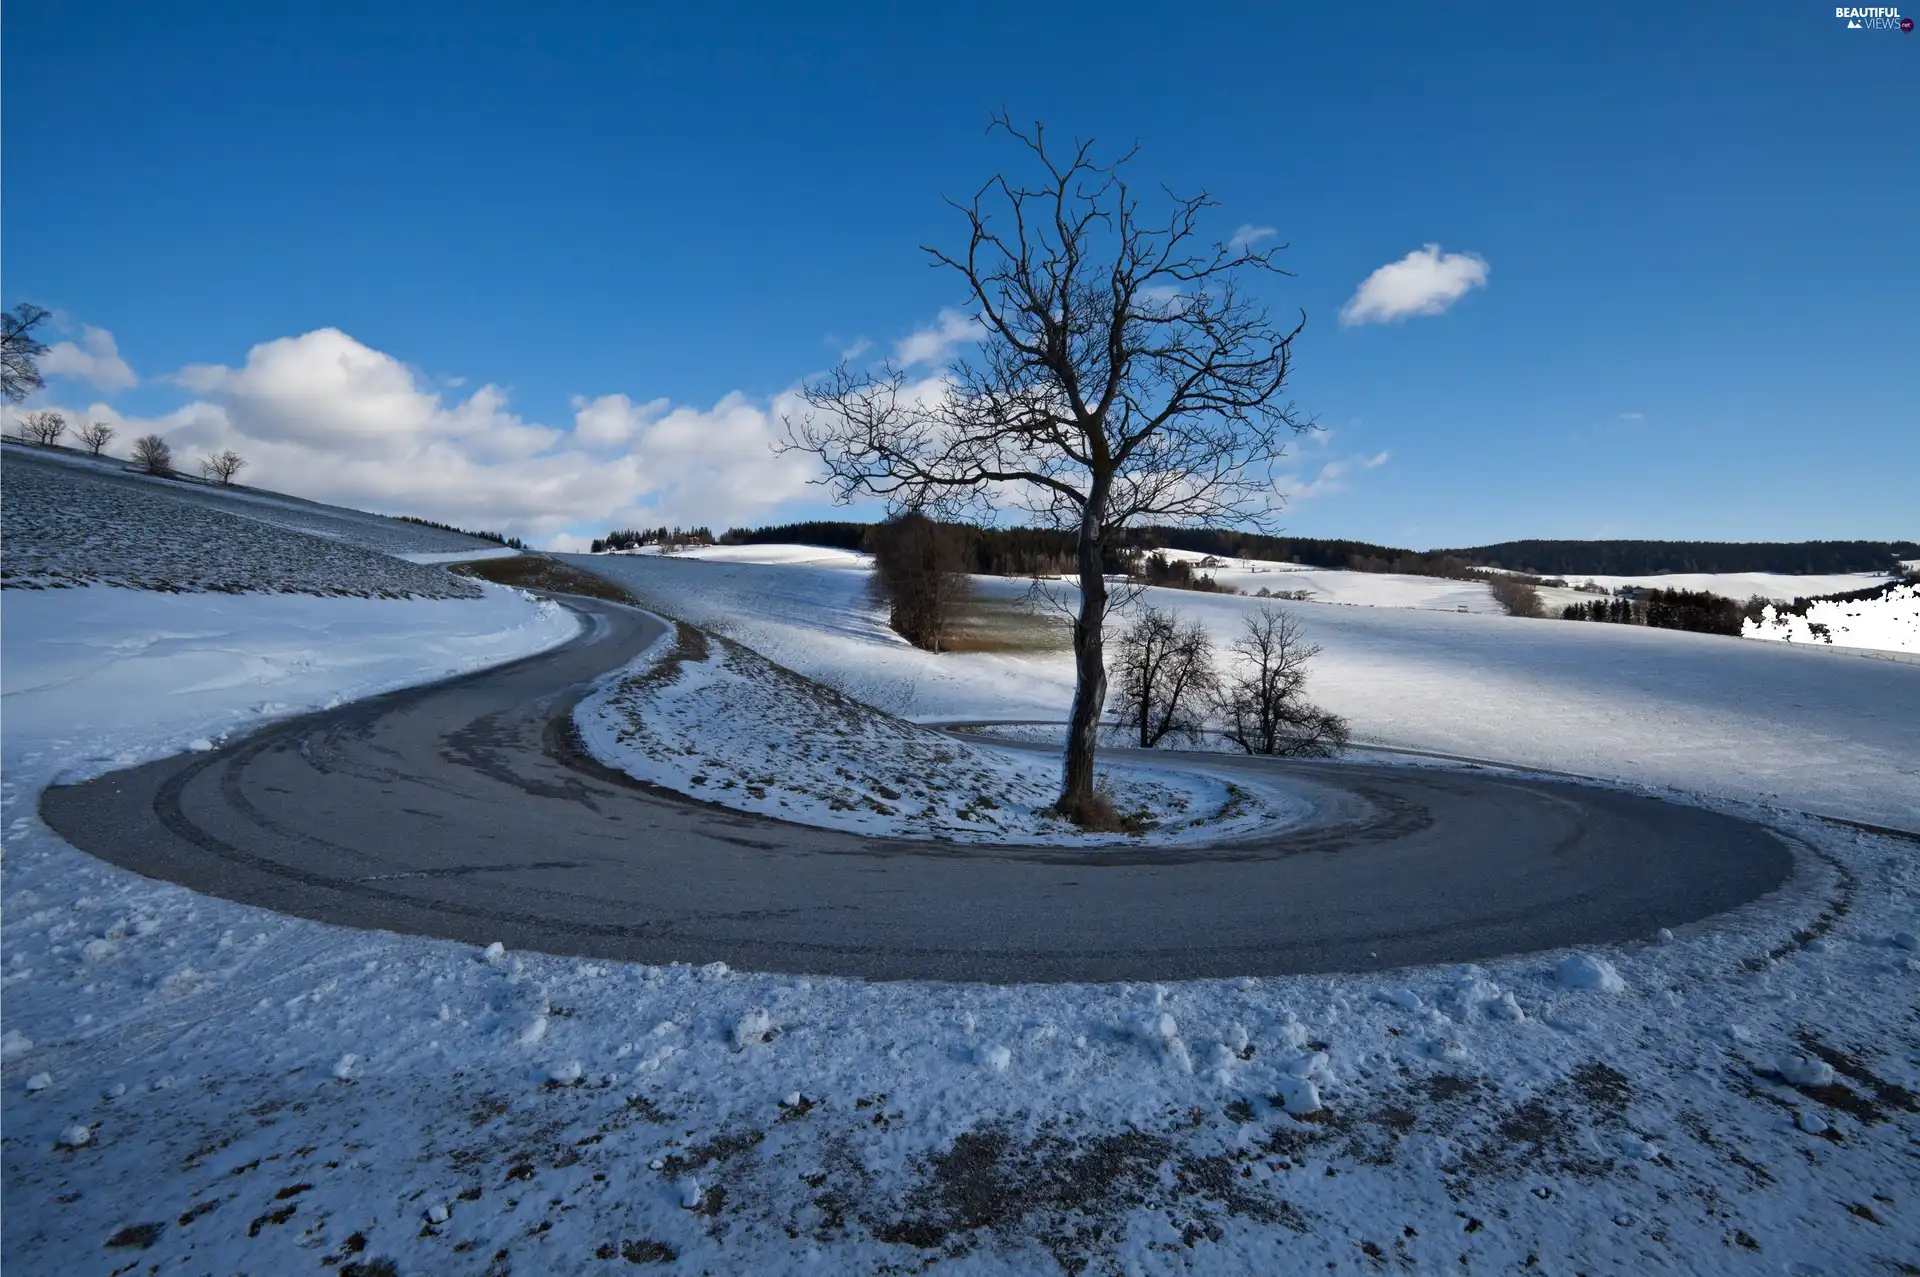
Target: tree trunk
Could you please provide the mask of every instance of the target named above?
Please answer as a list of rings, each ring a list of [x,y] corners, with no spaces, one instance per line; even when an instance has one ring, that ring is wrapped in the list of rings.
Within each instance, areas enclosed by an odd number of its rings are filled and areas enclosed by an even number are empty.
[[[1080,610],[1072,631],[1076,668],[1076,689],[1068,730],[1062,789],[1057,805],[1060,811],[1079,822],[1090,812],[1094,794],[1094,770],[1100,719],[1108,686],[1103,649],[1103,626],[1107,595],[1100,518],[1093,503],[1089,502],[1079,535],[1077,550],[1081,596]]]

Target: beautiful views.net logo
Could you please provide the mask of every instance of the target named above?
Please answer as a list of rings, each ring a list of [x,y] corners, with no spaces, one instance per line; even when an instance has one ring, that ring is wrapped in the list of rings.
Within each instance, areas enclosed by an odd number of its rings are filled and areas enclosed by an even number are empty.
[[[1898,8],[1882,7],[1836,7],[1836,18],[1845,22],[1847,29],[1872,29],[1895,30],[1910,33],[1914,30],[1914,19],[1902,17]]]

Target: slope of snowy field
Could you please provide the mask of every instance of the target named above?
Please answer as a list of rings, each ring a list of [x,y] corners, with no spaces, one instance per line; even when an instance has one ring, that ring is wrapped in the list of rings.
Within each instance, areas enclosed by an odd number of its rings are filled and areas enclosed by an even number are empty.
[[[1417,610],[1285,603],[1324,651],[1311,667],[1310,696],[1351,720],[1357,737],[1370,743],[1458,754],[1817,811],[1920,830],[1920,668],[1683,632]],[[620,581],[651,607],[732,636],[771,659],[868,702],[921,721],[1042,718],[1063,721],[1073,692],[1070,658],[1060,651],[924,654],[891,633],[860,572],[804,566],[776,567],[601,556],[574,560]],[[1223,648],[1262,599],[1155,589],[1148,600],[1202,619]],[[1024,582],[980,577],[976,586],[991,598],[1017,599],[1028,590]]]
[[[1263,560],[1211,556],[1195,551],[1164,549],[1154,553],[1193,565],[1195,571],[1244,594],[1255,595],[1263,588],[1275,593],[1307,590],[1311,602],[1370,607],[1391,607],[1487,614],[1504,614],[1483,583],[1407,574],[1369,573]],[[1215,566],[1205,566],[1210,558]]]
[[[1809,645],[1831,645],[1920,654],[1920,584],[1897,586],[1881,597],[1848,601],[1823,601],[1812,603],[1805,614],[1781,614],[1769,605],[1758,619],[1745,621],[1743,637]]]
[[[411,552],[401,553],[396,556],[408,562],[424,565],[482,561],[519,556],[523,551],[503,546],[492,546],[487,548],[434,552]]]
[[[1861,573],[1798,575],[1771,573],[1675,573],[1645,576],[1568,576],[1568,585],[1593,584],[1612,590],[1627,587],[1705,591],[1743,602],[1756,596],[1788,603],[1795,598],[1846,592],[1883,584],[1888,579],[1885,575]]]
[[[62,474],[93,486],[163,495],[173,502],[208,508],[290,530],[388,553],[460,551],[491,548],[495,543],[437,527],[242,485],[214,485],[179,476],[163,480],[148,476],[126,462],[110,458],[96,459],[69,451],[25,446],[8,441],[0,451],[8,468],[17,464],[41,468],[58,467]]]
[[[264,507],[218,489],[123,474],[11,447],[6,449],[3,494],[7,552],[0,577],[7,587],[54,588],[98,584],[173,591],[260,591],[370,597],[478,598],[475,584],[438,568],[401,560],[392,553],[396,543],[431,550],[445,534],[422,528],[427,537],[411,537],[409,524],[363,515],[358,520],[328,515],[322,509],[257,518]],[[459,537],[472,548],[489,544]]]
[[[307,597],[281,594],[167,593],[100,587],[6,592],[0,671],[9,795],[26,792],[35,777],[70,780],[210,743],[277,718],[513,659],[560,643],[578,631],[578,621],[561,607],[499,586],[482,585],[479,599],[405,600]]]
[[[1080,832],[1051,808],[1058,791],[1058,761],[1040,755],[969,743],[879,711],[796,675],[742,646],[683,625],[580,703],[573,716],[592,755],[636,778],[733,809],[870,835],[979,842],[1093,846],[1121,843],[1211,843],[1273,831],[1304,816],[1307,805],[1278,785],[1210,777],[1200,768],[1101,767],[1098,782],[1129,832]]]
[[[787,544],[739,545],[692,546],[665,553],[656,545],[643,546],[630,551],[611,551],[607,556],[616,558],[627,556],[662,557],[705,562],[775,565],[813,565],[865,570],[871,566],[872,556],[860,552],[828,547]]]

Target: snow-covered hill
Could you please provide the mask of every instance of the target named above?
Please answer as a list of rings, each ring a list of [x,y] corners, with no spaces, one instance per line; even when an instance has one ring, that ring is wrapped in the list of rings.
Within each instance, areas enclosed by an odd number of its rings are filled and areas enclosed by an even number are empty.
[[[1351,720],[1358,738],[1378,744],[1439,751],[1816,810],[1920,829],[1920,668],[1676,631],[1404,608],[1285,603],[1324,651],[1312,666],[1310,695]],[[919,720],[1064,719],[1073,689],[1070,657],[1060,649],[927,654],[897,638],[869,594],[865,573],[850,567],[744,565],[672,558],[599,556],[574,560],[618,580],[654,607],[733,637],[786,666],[869,702]],[[1261,599],[1155,589],[1147,601],[1202,619],[1222,647]],[[1027,595],[1026,582],[978,577],[982,594],[1011,604]],[[1040,614],[1032,625],[1064,625],[1059,614]]]
[[[127,473],[117,467],[9,445],[5,450],[1,489],[7,550],[0,578],[8,588],[62,588],[91,584],[178,592],[264,592],[399,598],[479,598],[479,586],[444,570],[396,557],[405,552],[464,555],[495,546],[432,528],[243,490],[202,486]]]
[[[1308,807],[1278,782],[1209,777],[1203,766],[1168,769],[1105,765],[1098,782],[1125,828],[1096,832],[1078,830],[1052,809],[1058,792],[1058,763],[1041,755],[980,745],[895,717],[804,678],[729,640],[680,624],[678,633],[580,703],[573,716],[593,756],[639,779],[733,809],[870,835],[980,842],[1090,846],[1115,843],[1212,843],[1271,832],[1304,816]]]

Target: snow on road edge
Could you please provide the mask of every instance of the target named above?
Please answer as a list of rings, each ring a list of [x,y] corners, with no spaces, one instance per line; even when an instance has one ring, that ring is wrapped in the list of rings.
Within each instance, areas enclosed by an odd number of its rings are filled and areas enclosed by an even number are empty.
[[[829,688],[806,681],[737,643],[682,625],[671,652],[658,642],[582,700],[573,714],[583,742],[595,757],[637,779],[740,811],[874,836],[1071,846],[1139,843],[1146,834],[1082,833],[1051,811],[1058,785],[1056,759],[968,742],[886,714]],[[1212,776],[1203,767],[1102,766],[1098,778],[1119,812],[1150,823],[1155,845],[1210,843],[1279,830],[1307,818],[1312,806],[1280,782]]]

